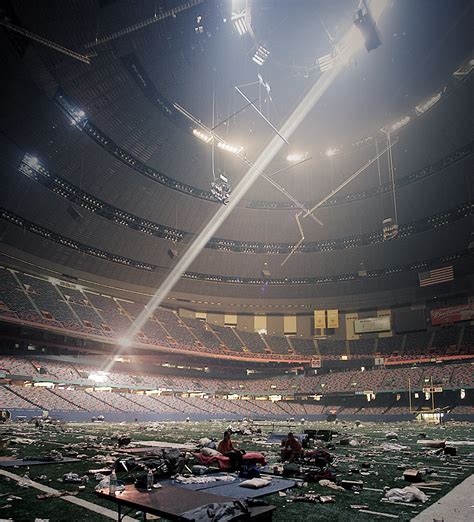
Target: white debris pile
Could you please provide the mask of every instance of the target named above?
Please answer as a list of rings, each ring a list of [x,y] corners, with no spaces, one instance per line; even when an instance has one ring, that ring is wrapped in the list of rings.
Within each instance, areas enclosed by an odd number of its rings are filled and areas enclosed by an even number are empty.
[[[407,486],[403,488],[395,488],[391,489],[386,492],[385,496],[389,501],[394,502],[406,502],[408,503],[417,501],[426,502],[428,499],[427,495],[415,486]]]

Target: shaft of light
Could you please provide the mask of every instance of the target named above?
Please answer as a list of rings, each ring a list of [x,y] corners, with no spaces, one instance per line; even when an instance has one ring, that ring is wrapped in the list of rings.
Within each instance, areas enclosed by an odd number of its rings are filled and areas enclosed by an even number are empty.
[[[239,202],[283,146],[284,142],[279,135],[275,135],[235,188],[227,205],[220,207],[180,257],[177,263],[159,287],[144,309],[136,318],[126,335],[126,339],[132,339],[135,334],[140,331],[150,316],[167,296],[183,274],[194,261],[205,246]],[[334,68],[321,75],[278,132],[288,140],[329,87],[344,67],[341,59]],[[361,47],[357,29],[353,25],[342,41],[345,59],[350,59]],[[381,4],[386,5],[386,1],[380,0],[374,4],[379,8],[376,18],[382,13]]]
[[[231,195],[229,203],[225,206],[221,206],[186,250],[180,257],[178,262],[165,279],[142,312],[137,316],[132,326],[127,333],[126,338],[132,339],[135,334],[140,331],[150,316],[166,297],[179,280],[181,276],[189,267],[222,224],[285,143],[279,136],[275,135],[236,187]],[[280,132],[284,137],[289,138],[328,88],[340,71],[341,65],[322,75],[283,125]]]

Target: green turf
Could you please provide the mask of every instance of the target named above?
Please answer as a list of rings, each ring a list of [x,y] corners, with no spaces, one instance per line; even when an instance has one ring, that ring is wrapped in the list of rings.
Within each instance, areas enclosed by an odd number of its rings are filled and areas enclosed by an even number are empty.
[[[365,487],[381,489],[385,487],[402,487],[408,484],[400,478],[402,473],[396,466],[401,463],[411,467],[421,466],[440,467],[437,471],[445,477],[430,476],[430,480],[440,480],[448,483],[440,486],[440,491],[424,491],[430,496],[429,503],[403,506],[382,504],[380,500],[383,496],[382,492],[363,490],[359,495],[349,491],[335,492],[312,483],[300,490],[336,496],[335,504],[288,503],[288,497],[273,495],[264,498],[269,502],[278,506],[273,518],[276,522],[317,520],[324,521],[358,521],[383,518],[356,512],[350,504],[367,504],[371,510],[395,514],[403,521],[409,520],[430,503],[435,501],[473,472],[474,467],[458,463],[473,449],[468,447],[458,447],[458,456],[445,459],[425,456],[425,450],[415,443],[421,430],[429,437],[453,440],[473,440],[473,426],[468,424],[452,423],[443,428],[414,423],[365,424],[359,428],[349,422],[346,427],[322,422],[316,423],[307,422],[303,427],[297,427],[293,431],[301,431],[305,428],[331,428],[347,433],[361,442],[357,447],[337,446],[332,453],[341,459],[336,464],[339,478],[362,479]],[[67,455],[66,444],[83,443],[85,447],[74,450],[92,457],[97,454],[108,455],[110,450],[93,447],[102,443],[108,446],[112,445],[111,435],[115,433],[128,434],[135,440],[158,440],[172,442],[188,442],[204,436],[219,438],[229,422],[196,423],[118,424],[72,424],[65,426],[64,432],[51,428],[40,430],[30,425],[11,424],[0,427],[0,435],[15,433],[35,440],[30,445],[10,446],[2,455],[12,455],[11,450],[16,448],[18,457],[56,449]],[[14,482],[0,477],[0,494],[7,493],[19,496],[23,499],[6,502],[6,497],[0,497],[0,518],[12,518],[17,521],[32,521],[36,518],[47,518],[53,521],[89,520],[97,522],[108,519],[59,499],[37,500],[35,496],[41,492],[31,488],[21,488]],[[10,472],[21,475],[28,471],[31,479],[36,480],[56,489],[72,491],[77,490],[76,485],[63,485],[60,479],[64,473],[71,471],[81,474],[91,468],[101,468],[102,464],[86,461],[77,463],[16,468],[8,468]],[[399,443],[410,447],[410,452],[403,454],[382,452],[373,448],[386,441],[385,434],[393,429],[399,434]],[[277,461],[278,445],[271,448],[251,441],[253,437],[234,435],[233,441],[246,450],[260,450],[267,454],[271,462]],[[79,492],[78,497],[114,510],[114,505],[106,500],[99,500],[94,491],[96,482],[92,476],[85,489]],[[372,463],[373,474],[364,476],[348,471],[367,461]],[[272,428],[268,422],[263,429],[265,436]],[[283,425],[274,431],[285,431],[287,427]],[[157,431],[147,431],[145,427],[156,427]],[[459,474],[454,475],[451,470],[455,465]],[[42,475],[48,475],[48,481],[38,479]],[[12,504],[12,508],[1,509],[7,503]],[[374,457],[370,453],[380,453]]]

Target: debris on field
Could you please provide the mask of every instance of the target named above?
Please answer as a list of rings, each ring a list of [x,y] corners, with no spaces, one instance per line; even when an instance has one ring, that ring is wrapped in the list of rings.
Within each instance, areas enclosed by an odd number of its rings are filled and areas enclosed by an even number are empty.
[[[426,502],[428,499],[427,495],[415,486],[407,486],[403,489],[397,488],[393,488],[386,492],[385,497],[389,500],[395,502],[404,502],[408,503],[416,501]]]
[[[327,487],[334,490],[341,491],[345,491],[345,488],[344,488],[329,480],[325,479],[319,481],[319,485],[320,485],[323,487]]]
[[[39,494],[35,497],[39,500],[43,500],[53,498],[59,498],[59,497],[71,495],[71,496],[75,496],[79,493],[76,491],[55,491],[55,492]]]

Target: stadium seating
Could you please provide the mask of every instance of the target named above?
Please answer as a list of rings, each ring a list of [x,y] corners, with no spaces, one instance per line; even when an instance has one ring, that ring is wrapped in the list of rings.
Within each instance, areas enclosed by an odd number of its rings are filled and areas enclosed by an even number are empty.
[[[37,307],[42,314],[44,319],[48,319],[52,325],[80,331],[83,330],[83,325],[63,298],[62,294],[59,293],[54,285],[49,282],[23,274],[18,274],[18,278],[21,282],[26,292],[34,301]]]
[[[212,351],[216,350],[219,351],[223,346],[221,342],[215,334],[205,322],[200,320],[188,318],[182,318],[183,323],[184,323],[191,329],[193,333],[204,346],[208,348]]]
[[[454,326],[450,326],[436,330],[432,343],[432,347],[435,347],[439,349],[451,347],[456,347],[458,343],[460,334],[460,328]]]
[[[290,342],[295,352],[295,353],[312,357],[316,357],[317,355],[316,349],[314,343],[312,339],[305,339],[297,337],[292,337],[289,342]]]
[[[104,320],[100,317],[95,309],[90,302],[85,294],[78,290],[57,286],[58,289],[75,313],[79,318],[84,326],[86,331],[88,330],[94,333],[102,335],[107,334],[103,329]]]
[[[381,337],[377,339],[377,347],[376,352],[381,355],[390,355],[395,353],[399,354],[401,350],[401,344],[403,337],[402,335],[397,335],[392,337]]]
[[[288,354],[291,348],[286,337],[282,336],[266,336],[265,339],[270,348],[273,353]]]
[[[422,355],[427,353],[430,334],[426,332],[415,332],[413,333],[406,334],[405,344],[403,353],[405,357],[410,356],[418,355]]]
[[[132,324],[130,319],[116,301],[112,298],[89,292],[84,292],[89,302],[93,305],[97,312],[104,320],[104,324],[110,327],[113,332],[119,337],[125,336]]]
[[[265,353],[266,349],[265,344],[260,336],[260,334],[253,332],[242,331],[238,331],[237,333],[244,343],[244,346],[248,348],[251,352],[256,353]]]
[[[359,339],[355,340],[349,340],[349,349],[351,358],[366,357],[373,357],[374,353],[374,339]]]
[[[333,359],[340,358],[340,356],[346,354],[346,341],[340,340],[327,340],[321,339],[317,341],[317,342],[320,353],[322,357],[329,359]]]
[[[2,268],[0,270],[1,300],[7,307],[10,311],[15,313],[21,319],[28,321],[41,322],[42,318],[24,291],[18,284],[11,272]]]
[[[229,350],[237,352],[242,352],[242,343],[239,338],[235,334],[232,328],[228,327],[224,327],[217,325],[212,325],[213,330],[222,341],[223,343]]]
[[[305,358],[338,359],[345,355],[356,358],[380,356],[408,360],[429,356],[469,354],[474,346],[474,327],[470,325],[460,328],[456,326],[443,327],[432,332],[418,332],[375,339],[340,340],[326,339],[316,340],[272,335],[263,337],[255,332],[237,330],[233,328],[208,324],[203,321],[191,318],[180,318],[175,312],[162,308],[157,308],[135,337],[137,342],[161,346],[170,349],[224,355],[228,356],[232,354],[247,358],[298,360]],[[45,327],[63,328],[68,331],[120,340],[129,330],[133,321],[144,308],[144,304],[98,294],[92,291],[60,285],[38,277],[11,271],[0,266],[0,317],[7,321],[12,317],[37,323]],[[428,346],[433,335],[432,346]],[[457,347],[461,338],[463,343]]]

